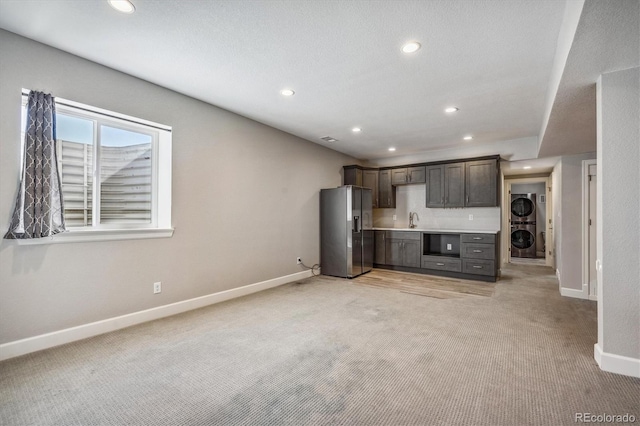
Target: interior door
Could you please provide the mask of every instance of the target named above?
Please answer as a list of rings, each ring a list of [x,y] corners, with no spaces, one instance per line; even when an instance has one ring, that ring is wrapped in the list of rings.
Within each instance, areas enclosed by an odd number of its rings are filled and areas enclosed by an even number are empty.
[[[596,250],[597,245],[596,234],[597,215],[596,211],[597,191],[597,182],[596,165],[589,165],[589,224],[588,222],[589,230],[589,295],[593,298],[597,298],[597,282],[596,259],[597,255]]]

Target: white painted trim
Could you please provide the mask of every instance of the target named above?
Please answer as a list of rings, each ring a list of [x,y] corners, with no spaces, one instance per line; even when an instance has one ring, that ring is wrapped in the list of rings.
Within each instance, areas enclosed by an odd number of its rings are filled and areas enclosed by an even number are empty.
[[[603,352],[599,344],[594,344],[594,358],[600,368],[604,371],[637,378],[640,378],[640,359],[633,358],[609,353]]]
[[[588,290],[588,285],[583,284],[583,286],[582,290],[567,288],[561,287],[560,290],[560,294],[563,296],[582,299],[589,299]]]
[[[48,237],[41,238],[8,240],[13,242],[18,245],[33,245],[52,244],[67,243],[86,242],[107,241],[137,239],[164,238],[172,237],[175,228],[165,228],[167,229],[155,228],[127,229],[97,229],[87,228],[85,229],[71,230]]]
[[[254,293],[313,276],[311,269],[300,272],[256,283],[195,298],[107,319],[28,338],[6,343],[0,345],[0,361],[95,336],[142,323],[170,316]]]

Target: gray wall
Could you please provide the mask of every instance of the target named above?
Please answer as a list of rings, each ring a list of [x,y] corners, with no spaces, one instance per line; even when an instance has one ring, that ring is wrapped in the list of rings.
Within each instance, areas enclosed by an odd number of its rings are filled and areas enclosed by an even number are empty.
[[[598,162],[597,166],[598,182],[598,218],[597,232],[598,244],[598,257],[603,263],[598,295],[598,342],[603,352],[640,359],[640,165],[640,101],[638,95],[640,91],[640,67],[601,75],[598,85]]]
[[[540,195],[546,195],[545,186],[544,182],[539,183],[534,183],[512,184],[511,189],[511,194],[523,194],[532,193],[536,194],[536,251],[538,256],[544,257],[544,242],[541,233],[546,231],[546,203],[539,203]]]
[[[582,154],[562,157],[554,169],[554,173],[556,181],[552,187],[552,193],[557,193],[558,197],[553,199],[555,247],[556,255],[556,267],[559,272],[560,285],[564,288],[578,290],[583,290],[582,275],[582,254],[581,250],[583,237],[582,226],[582,160],[595,158],[595,153]]]
[[[4,240],[0,244],[0,343],[7,342],[209,294],[302,271],[294,262],[297,255],[310,265],[319,261],[319,189],[341,185],[341,166],[356,163],[354,159],[240,116],[77,57],[0,30],[0,135],[0,224],[3,234],[8,225],[17,187],[20,155],[20,114],[21,88],[47,91],[64,98],[173,126],[173,214],[174,236],[168,239],[20,246]],[[163,281],[162,294],[152,295],[153,281]]]

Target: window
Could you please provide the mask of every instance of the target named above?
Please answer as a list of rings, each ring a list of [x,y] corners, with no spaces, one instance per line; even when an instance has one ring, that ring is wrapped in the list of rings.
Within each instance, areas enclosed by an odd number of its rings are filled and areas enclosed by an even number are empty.
[[[65,222],[68,232],[56,235],[50,240],[68,241],[159,237],[171,236],[171,128],[167,126],[62,99],[56,97],[56,123],[57,157],[61,181]],[[23,132],[26,119],[26,105],[28,91],[23,91]]]

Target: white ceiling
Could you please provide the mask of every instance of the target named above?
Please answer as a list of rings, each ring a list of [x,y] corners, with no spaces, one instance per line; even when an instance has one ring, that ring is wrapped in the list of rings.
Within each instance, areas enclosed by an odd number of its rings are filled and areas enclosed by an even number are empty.
[[[112,10],[106,0],[24,1],[1,0],[0,5],[0,27],[229,110],[361,159],[384,160],[391,156],[428,155],[428,151],[498,144],[538,138],[565,2],[560,0],[324,1],[245,1],[235,0],[197,1],[133,0],[137,10],[130,16]],[[422,49],[412,56],[401,53],[401,46],[412,39],[422,43]],[[288,86],[297,92],[287,99],[278,92]],[[450,116],[442,111],[452,104],[461,110]],[[319,138],[330,135],[340,142],[326,143]],[[355,125],[364,128],[360,135],[350,132]],[[471,142],[461,140],[466,133],[475,135]],[[394,155],[388,152],[389,145],[398,148]]]
[[[539,155],[544,157],[549,156],[592,152],[596,150],[596,81],[601,74],[640,66],[640,0],[586,0],[582,8],[580,1],[573,0],[569,5],[579,17],[575,25],[568,25],[572,31],[565,36],[570,37],[565,58],[556,58],[556,62],[563,66],[559,68],[557,92],[548,98],[553,101],[547,113],[549,117],[541,131]]]

